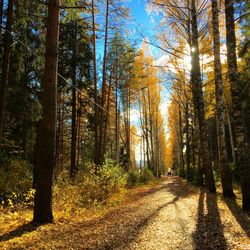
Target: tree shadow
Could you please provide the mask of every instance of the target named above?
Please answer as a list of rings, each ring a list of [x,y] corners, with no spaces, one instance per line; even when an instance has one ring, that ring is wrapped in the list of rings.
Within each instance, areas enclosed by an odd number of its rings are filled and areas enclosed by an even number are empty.
[[[250,236],[250,213],[244,212],[238,204],[237,205],[236,199],[225,199],[224,198],[225,202],[233,215],[241,227],[247,235],[249,238]]]
[[[193,235],[195,245],[195,249],[198,250],[218,249],[223,250],[228,249],[228,245],[225,238],[219,212],[217,201],[217,196],[214,194],[206,193],[202,190],[200,193],[198,204],[198,219],[197,223],[196,230]],[[207,214],[205,214],[205,204],[207,207]],[[204,200],[206,196],[206,201]]]
[[[27,233],[34,231],[38,228],[38,225],[34,225],[33,222],[30,222],[23,225],[22,225],[15,229],[9,232],[2,235],[0,235],[0,242],[2,242],[10,240],[15,238],[20,237],[24,234]]]
[[[125,205],[121,205],[109,211],[101,217],[74,223],[64,223],[69,225],[63,228],[59,227],[58,230],[54,230],[45,234],[47,235],[40,235],[39,241],[32,239],[32,242],[27,242],[26,246],[37,244],[41,241],[48,241],[54,238],[60,239],[62,241],[67,241],[69,244],[79,238],[79,249],[83,249],[81,244],[82,241],[86,247],[85,249],[124,249],[137,239],[141,232],[150,224],[151,220],[157,216],[160,211],[169,205],[174,204],[181,199],[192,193],[188,188],[188,184],[177,178],[173,178],[171,181],[142,192],[134,193]],[[25,232],[30,232],[37,229],[30,223],[20,227],[17,229],[4,235],[0,236],[0,240],[5,241],[22,236]],[[166,192],[172,194],[166,201],[157,199],[154,200],[158,203],[151,209],[145,201],[139,202],[134,202],[151,195],[157,194],[159,192]]]
[[[183,198],[192,193],[189,188],[183,189],[183,184],[186,188],[188,185],[178,178],[174,178],[171,182],[151,190],[139,196],[141,198],[144,196],[150,195],[155,193],[159,191],[165,191],[173,195],[172,199],[166,202],[163,201],[161,205],[150,211],[150,213],[141,213],[136,220],[126,221],[122,220],[123,217],[130,218],[134,215],[135,211],[141,210],[141,205],[139,204],[131,209],[130,205],[124,209],[120,210],[119,208],[113,211],[108,212],[104,217],[96,221],[92,221],[87,223],[82,223],[80,227],[84,231],[90,228],[94,225],[98,224],[103,226],[103,230],[107,232],[107,237],[102,242],[102,244],[94,245],[99,242],[92,242],[86,249],[93,249],[97,250],[106,249],[127,249],[128,246],[137,239],[141,232],[143,232],[151,222],[159,213],[161,210],[170,205],[175,205],[177,201]],[[111,223],[113,224],[112,228],[105,229],[105,225],[110,221],[113,221],[114,214],[116,212],[116,218],[118,218],[115,223],[113,222]],[[94,238],[93,235],[89,236]],[[122,230],[117,230],[119,228]],[[112,235],[112,237],[109,236]]]
[[[151,223],[152,219],[156,217],[160,211],[169,205],[174,204],[178,201],[178,197],[174,197],[170,202],[165,203],[156,209],[151,212],[148,216],[144,216],[139,219],[136,223],[133,223],[132,227],[127,227],[127,229],[123,231],[123,235],[119,234],[118,235],[117,231],[114,239],[108,242],[104,242],[104,244],[97,247],[92,248],[97,250],[107,249],[127,249],[128,246],[137,239],[138,235],[145,230],[150,223]]]

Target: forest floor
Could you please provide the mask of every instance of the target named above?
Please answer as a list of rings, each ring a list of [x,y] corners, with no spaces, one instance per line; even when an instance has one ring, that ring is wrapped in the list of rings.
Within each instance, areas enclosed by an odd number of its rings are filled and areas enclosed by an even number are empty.
[[[0,221],[0,249],[69,249],[112,249],[129,250],[149,249],[162,250],[181,249],[185,250],[194,249],[200,250],[213,249],[229,249],[250,250],[250,215],[241,211],[236,201],[224,200],[220,195],[208,194],[203,190],[192,186],[178,177],[163,178],[160,183],[136,188],[128,191],[125,198],[121,203],[102,212],[79,215],[68,218],[55,218],[55,223],[37,227],[27,222],[31,220],[31,211],[25,211]]]

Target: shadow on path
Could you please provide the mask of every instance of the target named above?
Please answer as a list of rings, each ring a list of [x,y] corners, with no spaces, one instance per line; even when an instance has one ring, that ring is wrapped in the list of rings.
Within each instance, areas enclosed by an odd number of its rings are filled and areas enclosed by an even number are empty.
[[[65,221],[63,227],[56,224],[53,231],[47,231],[45,236],[44,234],[39,235],[39,239],[31,239],[33,240],[25,243],[27,247],[36,245],[40,242],[48,241],[50,242],[54,240],[54,238],[59,239],[62,245],[59,249],[67,249],[66,246],[75,245],[79,246],[79,249],[91,249],[95,250],[106,249],[124,249],[137,238],[140,233],[144,230],[155,216],[157,216],[161,209],[172,204],[185,197],[193,193],[189,190],[188,185],[180,179],[176,177],[176,178],[167,179],[167,182],[145,191],[136,193],[131,196],[126,203],[111,210],[101,217],[86,221],[73,222],[73,223]],[[21,236],[27,232],[31,232],[37,228],[30,223],[20,227],[13,231],[0,236],[0,240],[5,241]]]
[[[31,222],[28,223],[20,226],[14,230],[4,234],[0,236],[0,242],[2,242],[10,240],[15,238],[20,237],[24,234],[30,232],[34,231],[39,227],[35,225]]]
[[[243,230],[244,230],[248,237],[250,237],[250,213],[245,212],[240,208],[235,199],[225,199],[225,202],[233,215],[236,219],[237,221],[240,225]]]
[[[224,236],[223,228],[220,217],[218,207],[217,200],[217,196],[214,194],[206,193],[202,190],[200,193],[198,205],[198,219],[197,223],[196,230],[193,235],[195,246],[195,250],[206,250],[210,249],[223,250],[228,249],[228,245]],[[207,208],[207,214],[205,214],[205,205]]]

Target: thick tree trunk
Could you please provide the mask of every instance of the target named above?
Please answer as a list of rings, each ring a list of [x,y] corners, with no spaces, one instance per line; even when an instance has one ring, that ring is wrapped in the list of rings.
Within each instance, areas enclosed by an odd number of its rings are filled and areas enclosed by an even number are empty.
[[[34,201],[34,215],[33,219],[34,223],[49,223],[53,221],[52,206],[52,187],[53,171],[55,164],[55,150],[56,128],[56,99],[57,81],[58,47],[59,23],[59,0],[50,0],[48,3],[48,10],[46,44],[45,67],[42,82],[41,104],[43,108],[43,113],[42,118],[39,122],[38,126],[36,159],[35,172],[36,176],[35,189],[36,189]]]
[[[248,159],[248,148],[246,132],[245,126],[244,115],[242,104],[241,95],[241,91],[237,66],[236,45],[235,29],[234,16],[234,11],[233,0],[225,0],[226,27],[226,34],[227,56],[228,68],[230,85],[231,89],[232,104],[233,118],[233,127],[235,138],[236,163],[239,170],[241,180],[242,200],[242,206],[244,210],[250,210],[250,169]]]
[[[3,43],[4,43],[4,49],[2,63],[2,73],[0,87],[0,140],[1,142],[4,123],[5,110],[7,98],[8,90],[9,71],[10,61],[11,45],[12,39],[11,35],[13,20],[14,14],[13,10],[14,6],[14,0],[9,0],[8,2],[7,17],[6,31]]]
[[[191,78],[193,93],[193,97],[195,113],[196,118],[198,122],[199,140],[199,154],[202,160],[202,165],[205,172],[205,176],[206,186],[209,190],[212,193],[216,192],[215,184],[211,164],[208,153],[208,144],[206,134],[205,113],[205,109],[202,88],[201,71],[200,67],[199,50],[199,42],[198,40],[199,36],[197,22],[197,18],[196,5],[195,0],[192,0],[192,34],[191,63],[192,67],[191,74]]]
[[[229,167],[226,147],[225,130],[225,119],[224,110],[225,104],[223,98],[223,85],[221,64],[220,53],[220,34],[219,30],[218,9],[218,5],[217,0],[211,0],[212,4],[212,14],[213,36],[214,63],[215,81],[216,107],[216,114],[217,136],[218,147],[219,165],[224,198],[225,197],[234,197],[233,189],[232,184],[232,175]]]

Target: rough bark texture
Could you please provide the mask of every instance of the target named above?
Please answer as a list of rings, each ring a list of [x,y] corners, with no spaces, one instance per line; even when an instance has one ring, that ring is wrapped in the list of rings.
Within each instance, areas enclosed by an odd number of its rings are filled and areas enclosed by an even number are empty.
[[[14,4],[14,0],[9,0],[8,2],[7,17],[6,31],[3,43],[4,43],[4,49],[2,61],[2,74],[0,86],[0,142],[2,137],[2,132],[4,124],[4,119],[6,103],[7,96],[8,90],[8,82],[10,61],[11,45],[12,39],[11,35],[13,20],[14,13],[13,12]]]
[[[218,9],[218,5],[217,0],[211,0],[212,6],[212,15],[213,37],[214,64],[215,80],[216,107],[216,116],[217,136],[218,148],[219,164],[223,194],[226,197],[234,197],[232,185],[232,175],[229,167],[226,147],[225,130],[225,119],[224,110],[225,104],[223,100],[223,85],[221,64],[220,53],[220,35],[219,30]]]
[[[56,98],[57,76],[58,52],[59,17],[59,0],[50,0],[48,3],[48,10],[46,44],[45,67],[42,82],[41,104],[43,108],[43,115],[38,125],[36,161],[35,170],[36,177],[35,188],[36,189],[34,203],[34,216],[33,221],[36,223],[48,223],[53,221],[52,208],[52,187],[53,171],[55,164],[55,150],[56,128]]]
[[[211,164],[208,152],[208,144],[206,136],[205,112],[205,111],[202,87],[201,72],[200,68],[199,49],[199,42],[198,40],[199,36],[197,24],[197,16],[195,0],[192,0],[192,41],[192,46],[191,63],[192,67],[191,74],[191,78],[193,93],[193,98],[195,113],[196,118],[198,122],[199,140],[199,154],[202,160],[202,165],[204,169],[205,173],[205,179],[207,187],[211,193],[216,192],[215,184]]]
[[[238,72],[237,66],[236,45],[235,29],[234,18],[234,11],[233,0],[225,0],[226,27],[226,35],[227,55],[228,69],[232,100],[233,127],[235,139],[236,163],[240,173],[242,194],[242,202],[244,210],[250,210],[250,169],[248,161],[248,150],[247,139],[244,120],[244,114],[242,104],[241,95],[241,91]]]

